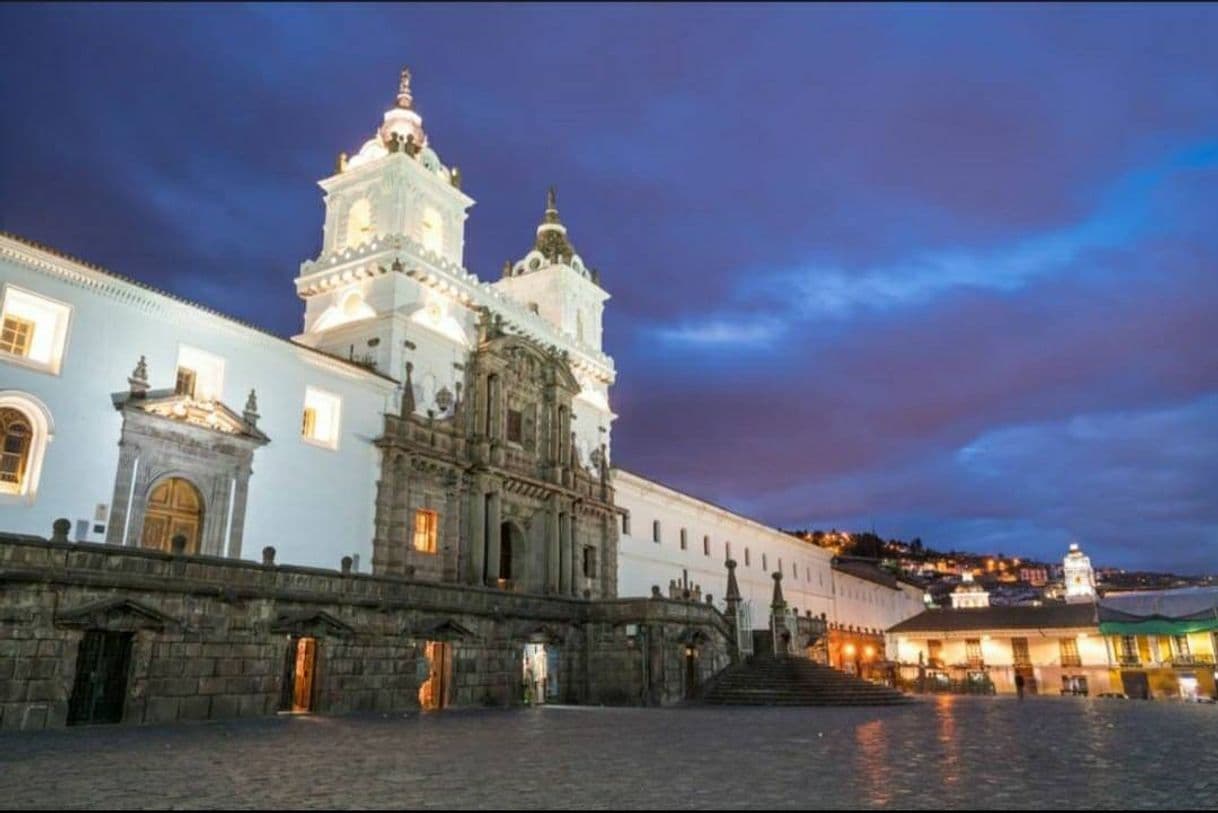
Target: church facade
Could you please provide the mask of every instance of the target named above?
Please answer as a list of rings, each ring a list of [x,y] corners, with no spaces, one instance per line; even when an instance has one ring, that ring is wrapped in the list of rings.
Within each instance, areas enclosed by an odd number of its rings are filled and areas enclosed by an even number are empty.
[[[336,570],[350,577],[447,586],[458,610],[474,595],[529,596],[559,602],[608,602],[634,596],[646,600],[683,579],[685,590],[658,594],[689,604],[689,567],[634,544],[631,516],[671,527],[697,522],[697,542],[682,528],[681,550],[698,549],[702,601],[681,636],[723,653],[723,642],[712,643],[727,557],[760,574],[741,584],[763,604],[772,571],[784,572],[806,615],[880,629],[912,614],[908,599],[831,569],[827,552],[612,466],[610,390],[617,373],[601,344],[607,292],[572,244],[551,189],[530,248],[489,284],[463,268],[465,222],[472,203],[457,169],[443,163],[427,135],[404,70],[395,101],[369,139],[321,182],[326,210],[320,254],[302,263],[294,287],[304,306],[303,332],[288,340],[13,235],[0,234],[0,532],[31,545],[59,519],[55,544],[102,544],[138,571],[140,556],[207,557],[221,583],[222,560]],[[532,605],[505,640],[554,639],[553,612]],[[126,597],[116,616],[180,625],[160,604]],[[479,614],[436,624],[465,636],[486,617],[491,638],[506,631],[480,597]],[[587,630],[570,627],[562,636],[570,675],[578,648],[589,687]],[[355,629],[339,603],[307,616],[328,629]],[[624,609],[619,626],[639,629]]]

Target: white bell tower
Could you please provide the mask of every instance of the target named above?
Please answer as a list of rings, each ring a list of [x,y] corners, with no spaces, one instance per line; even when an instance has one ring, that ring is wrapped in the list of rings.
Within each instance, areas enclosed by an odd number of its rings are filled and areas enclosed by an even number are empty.
[[[414,104],[410,71],[403,68],[394,105],[384,114],[382,123],[354,156],[339,155],[335,174],[318,182],[326,193],[322,248],[318,258],[303,263],[296,281],[297,294],[305,301],[304,332],[295,338],[305,344],[370,367],[400,381],[406,380],[405,363],[412,362],[419,413],[434,407],[434,396],[447,389],[438,402],[450,404],[460,369],[475,334],[472,295],[479,281],[463,267],[464,232],[467,211],[475,202],[461,190],[460,172],[443,164],[432,147]]]
[[[1083,553],[1077,543],[1071,543],[1067,554],[1063,560],[1063,575],[1065,586],[1065,600],[1069,603],[1077,603],[1095,601],[1096,595],[1094,571],[1088,556]]]

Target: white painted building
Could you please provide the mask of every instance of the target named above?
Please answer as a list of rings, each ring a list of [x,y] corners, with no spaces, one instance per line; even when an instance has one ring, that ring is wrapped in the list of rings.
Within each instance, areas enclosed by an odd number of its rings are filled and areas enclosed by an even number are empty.
[[[903,582],[890,586],[834,568],[830,551],[623,469],[613,469],[616,504],[624,510],[619,547],[619,594],[624,595],[649,595],[654,585],[667,597],[669,584],[699,586],[703,595],[710,594],[721,608],[726,584],[725,559],[736,560],[736,576],[743,601],[751,603],[754,627],[766,626],[774,585],[772,574],[781,571],[784,601],[801,615],[822,616],[830,622],[881,631],[924,610],[923,590]]]
[[[613,360],[602,351],[604,288],[571,244],[552,189],[532,247],[490,284],[464,268],[465,220],[474,200],[462,191],[459,171],[442,163],[414,109],[408,73],[404,72],[395,103],[354,157],[341,156],[335,173],[320,182],[326,208],[321,254],[302,263],[294,288],[304,304],[303,333],[287,340],[15,236],[0,235],[0,450],[0,531],[46,535],[54,519],[68,518],[71,540],[168,548],[181,535],[189,552],[258,559],[263,546],[274,546],[280,562],[335,568],[348,555],[370,570],[381,461],[375,441],[385,430],[385,413],[399,412],[406,382],[418,417],[452,418],[463,398],[464,370],[489,323],[560,356],[575,380],[569,414],[558,410],[558,455],[596,478],[611,458]],[[617,593],[624,596],[650,595],[652,586],[685,579],[722,600],[727,556],[737,560],[739,586],[764,627],[775,571],[781,571],[787,605],[841,623],[881,630],[920,610],[920,594],[835,571],[828,551],[628,472],[613,471],[616,500],[627,516],[620,536]],[[506,405],[506,440],[530,433],[530,421],[549,418],[514,411]],[[424,510],[417,533],[434,535],[445,518]]]

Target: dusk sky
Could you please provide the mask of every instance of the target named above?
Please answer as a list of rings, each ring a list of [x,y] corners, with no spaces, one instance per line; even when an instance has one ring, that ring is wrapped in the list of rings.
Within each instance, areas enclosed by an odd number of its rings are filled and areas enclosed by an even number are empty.
[[[605,346],[616,361],[614,463],[777,526],[875,530],[884,537],[921,537],[927,546],[1059,558],[1077,540],[1099,566],[1218,572],[1218,7],[1199,5],[658,6],[0,6],[0,227],[289,336],[302,330],[303,310],[291,280],[321,246],[322,198],[316,182],[371,135],[394,98],[400,67],[411,66],[416,104],[440,159],[459,168],[476,203],[467,222],[466,266],[487,281],[529,248],[551,183],[573,243],[608,291]]]

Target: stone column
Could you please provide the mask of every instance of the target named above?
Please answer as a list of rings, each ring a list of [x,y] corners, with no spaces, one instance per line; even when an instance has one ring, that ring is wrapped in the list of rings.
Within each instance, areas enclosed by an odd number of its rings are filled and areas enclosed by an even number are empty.
[[[545,527],[546,537],[546,590],[551,594],[559,592],[560,583],[559,570],[560,564],[558,500],[556,496],[550,499],[546,511]]]
[[[582,559],[577,532],[577,514],[573,511],[570,516],[568,537],[570,570],[571,576],[571,595],[578,597],[582,595],[580,588],[582,581]]]
[[[248,468],[244,468],[236,474],[236,482],[231,508],[230,533],[227,542],[227,557],[236,559],[241,557],[244,529],[244,522],[247,506],[249,481],[252,471]]]
[[[558,569],[559,579],[559,593],[563,595],[570,595],[572,591],[570,559],[570,543],[569,545],[571,527],[570,514],[563,511],[559,516],[558,524],[559,528],[559,565]]]
[[[478,585],[484,584],[484,573],[486,546],[485,541],[486,507],[486,496],[481,479],[475,479],[468,496],[467,542],[469,549],[467,583]]]
[[[497,584],[500,569],[501,495],[497,490],[489,495],[486,525],[486,543],[487,583],[493,586]]]

